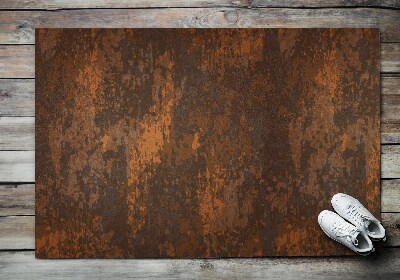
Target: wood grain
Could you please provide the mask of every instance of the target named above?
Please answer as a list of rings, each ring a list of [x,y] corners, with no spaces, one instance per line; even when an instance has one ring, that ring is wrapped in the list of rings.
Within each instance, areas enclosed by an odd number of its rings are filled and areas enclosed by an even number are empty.
[[[35,237],[34,233],[35,225],[35,216],[9,216],[7,217],[0,217],[0,250],[30,249],[34,249],[35,245]]]
[[[35,182],[34,171],[34,151],[0,151],[0,182]],[[391,178],[400,178],[400,170],[399,166],[400,162],[400,155],[395,153],[397,145],[382,145],[381,167],[382,171],[381,176],[382,179]]]
[[[245,7],[250,5],[250,1],[246,0],[189,0],[191,1],[183,0],[134,0],[136,1],[128,0],[88,0],[84,1],[74,0],[43,0],[39,1],[23,0],[4,0],[0,2],[0,10],[5,9],[32,10],[30,9],[39,10],[48,10],[73,9],[114,8],[112,9],[121,8],[144,8],[148,9],[153,8],[172,8],[176,7],[180,8],[185,7],[195,8],[214,7]],[[380,4],[389,7],[394,5],[388,1],[385,2],[388,2]]]
[[[387,247],[395,246],[398,247],[400,246],[400,213],[383,213],[382,216],[382,224],[384,225],[387,235],[387,240],[383,245]]]
[[[2,225],[0,228],[0,251],[5,250],[11,250],[24,249],[35,250],[35,216],[8,216],[6,217],[0,217],[0,224]],[[387,241],[377,246],[382,245],[386,247],[400,246],[400,213],[382,213],[382,223],[386,230],[387,237]]]
[[[386,144],[400,143],[400,134],[397,125],[400,121],[400,95],[397,89],[400,88],[400,77],[382,77],[381,120],[382,129],[381,138],[381,143]],[[2,94],[4,102],[0,102],[0,114],[5,111],[5,115],[22,116],[34,116],[34,80],[5,79],[0,81],[0,94]],[[34,150],[34,117],[4,117],[0,119],[0,150]],[[8,104],[15,104],[15,106],[8,106]]]
[[[400,42],[400,10],[386,9],[366,8],[348,9],[344,8],[304,9],[274,8],[270,9],[256,8],[248,9],[244,8],[166,8],[164,9],[97,9],[75,10],[45,11],[0,11],[0,44],[34,44],[34,29],[39,27],[58,28],[115,28],[120,27],[124,28],[175,27],[194,27],[198,28],[213,27],[257,27],[276,28],[280,27],[293,28],[310,28],[325,27],[380,28],[382,42]]]
[[[10,279],[97,279],[106,277],[116,279],[136,278],[157,279],[161,278],[168,279],[241,279],[246,278],[263,279],[267,278],[310,279],[333,278],[337,279],[382,278],[388,279],[398,277],[400,264],[400,248],[393,248],[378,256],[366,258],[305,258],[251,259],[222,260],[212,263],[208,260],[183,261],[179,260],[165,261],[156,260],[142,261],[77,261],[73,260],[57,261],[35,261],[33,252],[0,252],[0,268],[2,277]],[[228,6],[230,1],[118,1],[111,0],[91,1],[75,1],[59,0],[55,1],[3,0],[0,4],[1,9],[43,9],[78,8],[82,7],[95,8],[141,7],[169,6],[176,5],[180,7],[187,5]],[[391,8],[399,8],[399,0],[387,1],[361,0],[357,1],[346,1],[338,0],[332,1],[320,0],[284,1],[252,0],[250,4],[267,7],[358,7],[367,6]],[[26,97],[18,98],[28,91],[21,91],[4,100],[4,93],[10,90],[2,91],[0,79],[0,116],[15,116],[13,115],[33,116],[33,103],[20,105]],[[13,39],[8,36],[5,42],[27,42],[33,43],[32,35],[33,31],[29,21],[22,20],[16,25],[10,29],[4,31],[5,24],[0,19],[0,27],[2,33],[17,33]],[[382,132],[381,136],[383,143],[400,143],[400,122],[395,123],[381,123]],[[330,9],[322,21],[332,23],[344,15],[339,15],[343,9]],[[279,9],[282,27],[287,24],[284,14],[287,10],[291,22],[295,16],[293,10]],[[379,22],[387,19],[374,19],[380,13],[374,12],[365,16],[364,21]],[[391,88],[383,87],[389,90],[388,94],[398,94],[400,88],[393,79],[394,84]],[[388,28],[385,32],[384,40],[399,41],[397,36],[387,36],[393,32]],[[304,9],[298,21],[301,22],[310,9]],[[382,208],[389,207],[384,205],[386,196],[382,193]],[[187,17],[196,18],[196,9],[192,9],[192,14]],[[238,1],[232,1],[232,5],[243,5]],[[396,228],[395,218],[388,218],[393,224]],[[230,11],[231,20],[235,18],[235,13]],[[95,20],[91,16],[90,21],[94,25]],[[122,13],[126,20],[128,13]],[[118,19],[118,13],[114,13],[114,17]],[[0,69],[4,64],[0,59]],[[398,29],[391,28],[398,34]],[[0,164],[0,171],[5,166]],[[98,20],[105,25],[103,19]],[[394,200],[389,203],[396,205]],[[29,91],[32,96],[33,101],[33,91]],[[314,16],[314,20],[321,20]],[[33,83],[33,79],[26,82]],[[150,14],[157,15],[156,11]],[[352,14],[350,10],[346,15]],[[161,15],[167,15],[164,11]],[[202,19],[207,23],[207,19]],[[18,36],[22,37],[20,41]]]
[[[381,72],[385,73],[386,72],[400,72],[400,44],[382,44],[381,47]]]
[[[285,7],[289,8],[294,7],[302,8],[307,7],[323,8],[330,7],[340,7],[338,8],[347,7],[371,7],[394,8],[400,8],[400,0],[338,0],[332,0],[334,1],[326,0],[297,0],[291,1],[269,0],[252,0],[250,6],[251,7],[278,7],[280,8]]]
[[[204,259],[138,260],[40,260],[34,259],[34,252],[0,252],[0,264],[2,275],[5,279],[108,279],[181,279],[187,280],[200,279],[233,279],[328,279],[396,279],[400,272],[400,248],[384,248],[379,253],[363,258],[359,257],[323,258],[267,258],[245,259]]]
[[[381,178],[400,178],[400,145],[385,145],[381,147],[381,159],[382,163],[381,170]]]
[[[34,195],[34,184],[21,184],[17,185],[0,185],[0,216],[28,215],[34,215],[35,211],[34,206],[35,206]]]
[[[34,79],[0,79],[0,117],[7,116],[34,116]],[[4,141],[3,139],[0,141]]]
[[[34,150],[35,146],[34,144],[35,128],[35,122],[34,117],[0,117],[0,150]]]
[[[392,180],[381,180],[381,211],[384,212],[399,212],[400,214],[400,180],[396,179]]]
[[[34,46],[26,45],[15,46],[9,45],[0,45],[0,78],[34,78],[34,65],[35,67],[34,58],[35,58],[34,51]],[[3,94],[0,96],[3,101]]]
[[[400,8],[400,3],[398,0],[350,0],[336,0],[332,1],[324,0],[302,0],[290,1],[268,0],[221,0],[211,0],[207,1],[201,0],[193,0],[189,1],[181,0],[162,1],[152,0],[130,1],[126,0],[90,0],[86,1],[70,0],[60,0],[56,1],[46,0],[37,1],[23,0],[3,0],[0,5],[0,9],[13,9],[26,10],[33,9],[38,10],[74,9],[113,8],[161,8],[184,7],[237,7],[260,8],[265,7],[267,8],[276,7],[280,8],[285,7],[289,8],[294,7],[314,7],[318,8],[325,7],[336,7],[340,8],[345,7],[371,7],[394,8]]]
[[[29,116],[34,117],[34,79],[0,79],[0,116]],[[400,122],[400,114],[399,110],[394,110],[400,104],[400,75],[394,74],[381,74],[381,80],[382,108],[382,115],[381,123],[385,124],[389,120],[393,120],[393,122]],[[385,130],[385,133],[390,133],[391,126]],[[7,139],[0,139],[0,141],[7,141]],[[389,98],[385,98],[385,95],[390,96]],[[382,143],[386,143],[384,140]]]
[[[0,151],[0,182],[35,182],[35,168],[34,164],[35,160],[35,151]]]
[[[32,9],[39,10],[80,9],[107,8],[162,8],[185,7],[239,7],[258,8],[265,7],[270,8],[272,7],[277,8],[288,7],[286,8],[299,7],[315,7],[319,8],[324,7],[336,7],[340,8],[347,7],[371,7],[394,8],[400,8],[400,0],[385,0],[381,1],[377,0],[336,0],[332,1],[326,0],[302,0],[290,1],[268,0],[195,0],[188,1],[182,0],[142,0],[138,1],[122,0],[89,0],[85,1],[73,0],[59,0],[55,1],[49,0],[34,1],[28,0],[3,0],[0,4],[0,9],[9,9],[28,10]]]
[[[381,143],[391,144],[400,143],[400,122],[396,121],[398,122],[388,123],[381,123]]]
[[[0,216],[15,215],[34,215],[34,184],[27,184],[17,185],[0,185]],[[381,210],[383,213],[388,212],[400,212],[400,180],[397,179],[393,180],[381,180]]]
[[[34,78],[34,45],[0,45],[0,59],[4,62],[0,64],[0,78]],[[381,44],[381,72],[385,73],[396,72],[400,71],[400,57],[398,53],[400,53],[400,43],[388,43],[384,44]]]

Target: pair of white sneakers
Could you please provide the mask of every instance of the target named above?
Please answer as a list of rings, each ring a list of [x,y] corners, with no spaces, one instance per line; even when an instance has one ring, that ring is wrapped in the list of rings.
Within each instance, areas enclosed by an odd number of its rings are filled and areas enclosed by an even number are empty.
[[[331,211],[325,210],[320,213],[318,217],[318,223],[326,235],[357,253],[366,256],[375,251],[372,241],[385,241],[386,239],[385,230],[380,222],[356,199],[348,195],[342,193],[338,193],[332,197],[331,203],[334,209],[338,214]]]

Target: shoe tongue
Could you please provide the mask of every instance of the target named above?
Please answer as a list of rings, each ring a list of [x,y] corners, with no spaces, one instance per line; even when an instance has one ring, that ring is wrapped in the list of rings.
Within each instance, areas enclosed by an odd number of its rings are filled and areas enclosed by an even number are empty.
[[[372,234],[376,234],[375,233],[374,231],[370,231],[369,229],[369,225],[373,222],[371,220],[367,219],[365,219],[364,222],[365,227],[368,232],[368,233]]]

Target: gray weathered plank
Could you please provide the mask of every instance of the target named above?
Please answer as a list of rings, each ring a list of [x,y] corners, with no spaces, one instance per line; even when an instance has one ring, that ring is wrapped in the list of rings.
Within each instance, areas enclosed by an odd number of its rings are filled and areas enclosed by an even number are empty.
[[[400,145],[385,145],[381,147],[381,178],[400,178]]]
[[[400,213],[383,213],[382,216],[382,223],[384,226],[386,230],[387,236],[387,240],[382,244],[386,247],[396,246],[396,247],[400,246]]]
[[[35,146],[35,121],[34,117],[0,117],[0,150],[34,150]]]
[[[35,197],[34,199],[35,191],[35,184],[22,184],[20,185],[0,185],[0,216],[26,215],[35,215]]]
[[[297,8],[306,7],[313,7],[318,8],[325,7],[372,7],[395,8],[400,8],[400,0],[330,0],[296,0],[292,1],[272,0],[252,0],[250,6],[251,7],[299,7]]]
[[[365,8],[350,9],[346,8],[302,9],[294,8],[230,8],[221,7],[217,8],[176,8],[154,9],[97,9],[75,10],[45,11],[0,11],[0,44],[34,44],[34,28],[39,27],[60,27],[71,28],[102,27],[106,28],[119,27],[129,28],[160,27],[266,27],[272,28],[281,27],[295,28],[328,27],[348,27],[357,28],[361,27],[380,28],[382,42],[400,42],[400,11],[393,9]]]
[[[36,260],[33,252],[0,252],[0,266],[3,279],[9,279],[149,279],[183,279],[188,280],[199,279],[326,279],[393,279],[400,275],[400,248],[387,248],[379,252],[364,258],[355,256],[338,258],[331,257],[323,258],[256,258],[248,259],[244,258],[230,259],[165,259],[143,260],[119,260],[115,259],[107,260]]]
[[[30,78],[34,77],[34,71],[35,59],[34,46],[28,45],[11,46],[9,45],[0,45],[0,78]]]
[[[34,78],[34,45],[0,45],[0,78]],[[385,43],[381,45],[381,71],[385,73],[396,72],[400,72],[400,43]]]
[[[251,1],[247,0],[183,0],[119,0],[56,0],[58,1],[50,0],[33,1],[31,0],[2,0],[0,3],[0,10],[4,9],[23,10],[48,10],[71,9],[82,9],[105,8],[172,8],[176,7],[180,8],[185,7],[197,8],[212,7],[243,7],[250,6]],[[394,3],[389,3],[392,1],[385,1],[386,3],[380,4],[386,7],[392,7]]]
[[[389,144],[400,143],[400,122],[390,123],[382,123],[381,121],[381,143]]]
[[[0,216],[25,215],[34,215],[34,184],[17,185],[0,185]],[[400,180],[381,180],[381,212],[400,212]]]
[[[381,94],[388,95],[400,95],[400,74],[391,74],[387,75],[383,74],[381,77]]]
[[[0,79],[0,116],[34,116],[35,114],[34,107],[35,87],[33,79]]]
[[[382,95],[381,100],[381,122],[386,123],[399,123],[400,121],[400,95],[392,94],[394,95],[390,95],[386,94],[388,95]]]
[[[0,250],[13,250],[30,249],[34,249],[35,245],[35,236],[34,232],[35,228],[35,216],[9,216],[7,217],[0,217]]]
[[[0,182],[26,182],[30,183],[35,181],[35,165],[34,157],[35,159],[34,151],[0,151]]]
[[[195,0],[188,1],[186,0],[171,0],[167,1],[155,0],[142,0],[138,1],[124,0],[88,0],[84,1],[78,0],[43,0],[39,1],[23,0],[4,0],[0,2],[0,9],[7,9],[30,10],[30,9],[41,10],[76,9],[91,8],[151,8],[194,7],[248,7],[252,8],[261,7],[372,7],[395,8],[400,8],[400,0],[385,0],[381,1],[377,0],[336,0],[332,1],[326,0],[298,0],[294,1],[264,0]]]
[[[381,211],[384,212],[400,212],[400,180],[396,179],[394,180],[382,180],[381,183]]]
[[[400,72],[400,44],[382,44],[381,47],[381,72]]]
[[[34,79],[0,79],[0,116],[34,116],[34,97],[35,85]],[[384,74],[381,78],[381,91],[383,95],[395,95],[399,97],[392,97],[383,101],[383,118],[381,122],[385,123],[385,119],[390,119],[400,121],[400,117],[396,117],[400,115],[400,112],[392,110],[387,111],[385,107],[387,106],[391,107],[396,106],[400,103],[400,75],[392,74]],[[392,111],[395,115],[391,115]],[[389,129],[386,133],[390,133]],[[398,141],[394,143],[400,142]]]
[[[34,151],[0,151],[0,182],[34,182]],[[394,145],[382,145],[381,166],[381,179],[400,178],[400,146]]]
[[[9,216],[5,217],[0,217],[0,250],[8,250],[35,249],[35,216]],[[400,246],[400,213],[382,213],[382,223],[386,230],[387,237],[387,241],[381,244],[386,247]]]

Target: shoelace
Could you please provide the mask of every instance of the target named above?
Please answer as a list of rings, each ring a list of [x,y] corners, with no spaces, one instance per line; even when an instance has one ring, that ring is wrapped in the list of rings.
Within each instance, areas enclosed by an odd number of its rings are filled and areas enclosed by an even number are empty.
[[[374,232],[369,231],[368,226],[370,225],[371,221],[368,215],[364,213],[363,213],[361,208],[355,205],[349,205],[347,208],[347,214],[348,214],[354,217],[356,221],[358,221],[360,225],[366,228],[369,233],[374,234],[376,233]]]
[[[332,230],[336,235],[338,237],[343,237],[352,242],[354,246],[358,246],[358,241],[357,237],[360,232],[356,229],[351,226],[352,225],[336,222],[333,226]]]

